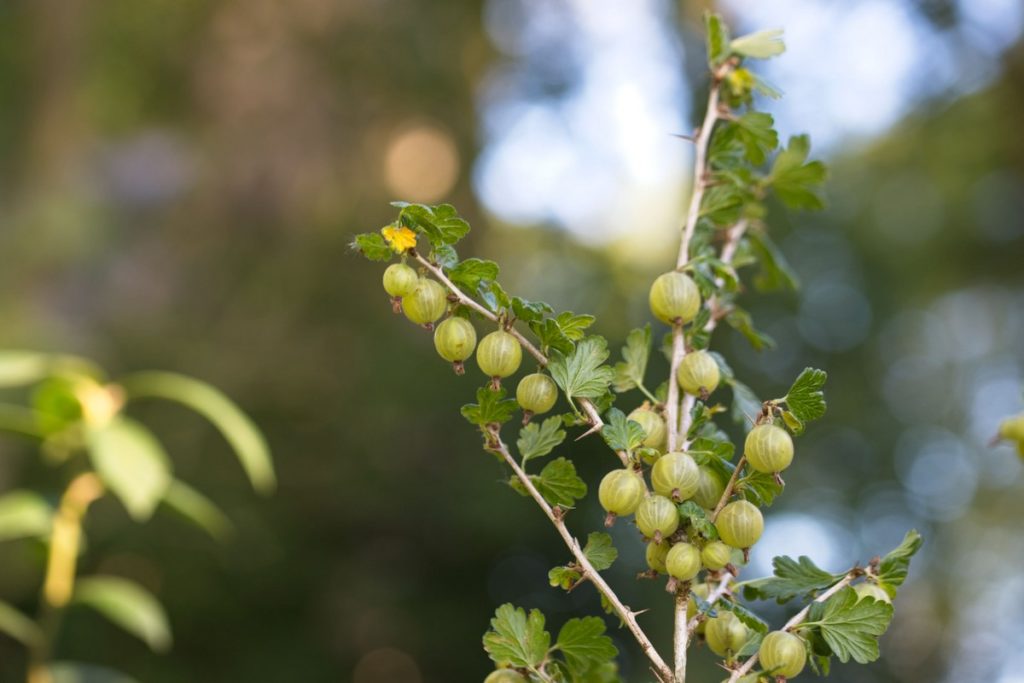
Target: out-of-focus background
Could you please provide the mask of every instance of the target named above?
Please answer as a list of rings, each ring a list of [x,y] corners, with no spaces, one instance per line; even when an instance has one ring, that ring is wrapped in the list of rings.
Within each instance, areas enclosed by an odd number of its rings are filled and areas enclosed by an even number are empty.
[[[280,472],[281,489],[269,500],[253,495],[227,447],[209,427],[183,410],[155,406],[144,415],[168,443],[179,474],[222,503],[240,529],[234,541],[220,546],[170,516],[137,526],[110,500],[88,522],[83,571],[120,573],[155,589],[168,607],[176,638],[172,653],[160,657],[88,612],[70,615],[59,656],[111,665],[148,682],[317,681],[432,683],[481,680],[490,666],[479,640],[496,605],[506,601],[543,608],[552,623],[601,609],[590,586],[567,595],[547,586],[546,571],[567,556],[542,514],[501,483],[502,471],[458,413],[481,377],[456,378],[434,353],[429,334],[392,315],[378,279],[382,270],[347,251],[352,234],[392,221],[391,199],[454,203],[475,227],[460,252],[500,260],[507,289],[600,317],[596,329],[617,347],[630,327],[647,321],[646,283],[672,263],[692,150],[672,133],[689,133],[703,93],[702,3],[661,0],[148,0],[7,0],[0,10],[0,346],[73,351],[120,371],[161,367],[206,378],[236,398],[268,433]],[[724,0],[718,7],[739,31],[785,26],[789,51],[761,70],[787,97],[770,105],[785,135],[807,130],[833,170],[823,214],[773,216],[779,241],[804,283],[802,294],[750,297],[756,317],[780,345],[760,355],[723,329],[714,343],[761,396],[779,396],[805,364],[828,369],[830,410],[799,443],[786,495],[773,507],[747,576],[769,571],[771,555],[808,553],[832,571],[889,549],[913,526],[926,537],[876,664],[837,666],[832,681],[1024,682],[1024,475],[1011,449],[986,447],[999,417],[1024,408],[1024,6],[1015,0]],[[642,619],[658,643],[669,642],[670,606],[659,586],[632,580],[642,561],[640,542],[623,528],[615,533],[624,554],[608,576],[630,605],[656,604]],[[41,579],[41,547],[26,542],[0,545],[0,597],[29,609]],[[6,438],[0,442],[0,490],[27,485],[56,493],[62,475],[40,464],[31,443]],[[574,448],[576,462],[591,483],[614,463],[593,439]],[[627,681],[650,680],[627,633],[614,631]],[[0,681],[20,680],[24,656],[12,641],[0,637]],[[571,515],[578,534],[601,525],[596,503]],[[718,681],[710,655],[698,653],[694,681]]]

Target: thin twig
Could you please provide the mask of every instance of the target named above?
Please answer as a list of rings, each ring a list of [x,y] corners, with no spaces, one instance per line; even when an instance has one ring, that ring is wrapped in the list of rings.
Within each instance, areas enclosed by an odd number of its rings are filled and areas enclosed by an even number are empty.
[[[731,592],[730,583],[734,577],[727,569],[726,574],[719,584],[708,596],[706,602],[712,606],[725,595]],[[687,630],[692,635],[705,615],[699,611],[687,624]]]
[[[745,455],[743,455],[738,462],[723,492],[710,517],[710,521],[713,523],[721,511],[727,503],[733,492],[740,473],[745,463]]]
[[[700,214],[700,207],[706,186],[708,166],[707,159],[712,132],[719,117],[719,82],[716,75],[710,91],[705,115],[694,142],[695,147],[693,187],[682,232],[676,266],[677,270],[683,268],[690,260],[689,248]],[[665,417],[668,429],[667,446],[669,451],[674,451],[678,445],[680,436],[679,389],[676,376],[680,364],[685,354],[684,334],[682,324],[675,324],[672,331],[673,340],[668,393],[666,403]]]
[[[568,531],[560,514],[555,512],[534,485],[524,470],[520,467],[498,435],[496,430],[491,430],[492,449],[501,455],[524,487],[553,524],[574,557],[584,579],[591,581],[595,587],[605,598],[629,629],[652,664],[657,674],[666,682],[674,681],[672,670],[668,667],[636,620],[636,613],[623,604],[612,589],[604,580],[585,555],[578,540]]]
[[[690,592],[688,588],[683,590],[677,591],[675,599],[674,657],[675,673],[675,683],[685,683],[687,664],[687,653],[690,633],[687,623],[687,608]]]
[[[467,306],[494,323],[499,321],[499,317],[465,293],[446,276],[441,268],[432,263],[417,252],[412,251],[413,257],[443,283],[462,304]],[[590,400],[581,397],[578,401],[592,427],[582,436],[600,431],[604,423],[596,408]],[[542,366],[546,367],[549,361],[547,357],[527,338],[511,325],[508,330],[520,343],[538,362]],[[619,454],[624,466],[628,466],[628,459]]]
[[[855,567],[848,572],[840,581],[816,598],[813,602],[823,602],[850,584],[854,579],[863,574],[863,570]],[[734,683],[751,670],[757,662],[759,655],[755,653],[739,668],[733,671],[728,683]],[[782,631],[790,631],[806,620],[812,605],[808,604],[782,627]]]

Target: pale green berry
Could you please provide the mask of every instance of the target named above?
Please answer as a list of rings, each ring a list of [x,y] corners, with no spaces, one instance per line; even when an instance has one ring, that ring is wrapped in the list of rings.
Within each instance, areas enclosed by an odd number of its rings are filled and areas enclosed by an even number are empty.
[[[695,283],[685,274],[675,271],[662,274],[656,278],[650,289],[649,296],[649,302],[652,313],[660,320],[668,324],[673,324],[677,319],[684,323],[691,321],[696,315],[700,308],[701,300],[699,291]]]
[[[732,559],[732,547],[720,541],[714,541],[707,544],[701,552],[701,557],[703,565],[708,569],[714,571],[722,570]]]
[[[699,487],[700,477],[700,470],[694,459],[685,453],[677,452],[670,452],[658,459],[654,464],[651,471],[651,481],[653,489],[658,494],[680,502],[693,496]]]
[[[741,500],[729,503],[720,512],[715,522],[720,538],[727,544],[735,548],[745,549],[753,546],[762,535],[764,528],[763,517],[759,509],[748,501]]]
[[[521,364],[522,356],[522,349],[518,340],[511,334],[503,330],[497,330],[487,335],[480,341],[476,355],[477,364],[486,376],[501,378],[507,377],[515,373]]]
[[[456,363],[460,368],[462,362],[469,358],[476,346],[477,336],[475,329],[470,321],[461,317],[451,317],[440,323],[436,328],[434,334],[434,340],[435,348],[440,356],[449,362]]]
[[[770,424],[762,424],[754,427],[747,435],[744,447],[744,454],[748,462],[755,471],[769,474],[782,471],[791,464],[794,452],[793,442],[788,432],[783,428]]]
[[[646,491],[643,482],[637,474],[629,469],[618,469],[610,472],[604,476],[599,486],[599,502],[606,511],[617,516],[627,516],[634,513],[644,498]]]
[[[552,378],[545,374],[539,372],[527,375],[519,382],[516,392],[516,399],[522,409],[533,414],[542,414],[551,410],[555,404],[558,396],[558,389]]]
[[[647,544],[645,553],[648,566],[652,569],[663,574],[667,574],[668,572],[665,562],[671,546],[667,540],[660,543],[651,542]]]
[[[761,667],[772,675],[788,679],[793,678],[800,674],[806,665],[806,646],[800,638],[790,633],[783,631],[773,631],[765,636],[760,646],[759,653]]]
[[[483,683],[527,683],[528,679],[521,674],[514,670],[505,668],[496,670],[488,675]]]
[[[447,296],[445,288],[435,281],[427,278],[420,278],[412,292],[402,297],[402,310],[406,317],[415,324],[431,324],[443,315],[447,306]]]
[[[701,568],[701,552],[696,546],[683,542],[672,546],[668,553],[665,562],[668,574],[681,581],[689,581],[696,577]]]
[[[712,509],[716,507],[725,489],[725,484],[720,476],[713,470],[705,466],[699,466],[699,473],[700,476],[697,490],[692,496],[694,501],[703,508]]]
[[[872,582],[862,582],[853,587],[858,597],[858,601],[866,597],[874,598],[874,599],[891,605],[892,599],[888,592],[876,583]]]
[[[678,509],[672,501],[660,495],[651,495],[644,499],[636,509],[636,524],[644,536],[659,541],[672,535],[678,528],[680,521]]]
[[[654,411],[646,407],[642,407],[634,410],[628,415],[628,419],[636,422],[641,425],[646,435],[642,445],[646,447],[653,448],[659,450],[664,450],[667,436],[666,424],[663,418]]]
[[[731,659],[740,650],[750,637],[750,629],[731,612],[724,610],[719,610],[717,616],[708,619],[705,631],[705,638],[710,649],[717,655]]]
[[[710,353],[702,349],[685,354],[677,370],[677,379],[684,392],[693,395],[701,395],[703,391],[709,394],[715,391],[720,381],[720,370],[718,364]]]
[[[386,292],[393,297],[403,297],[412,293],[416,286],[419,280],[419,276],[414,269],[402,263],[396,263],[391,265],[384,271],[383,278],[383,285]]]

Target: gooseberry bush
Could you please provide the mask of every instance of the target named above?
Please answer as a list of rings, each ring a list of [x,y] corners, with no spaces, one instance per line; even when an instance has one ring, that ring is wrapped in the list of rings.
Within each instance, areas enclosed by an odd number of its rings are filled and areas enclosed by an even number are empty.
[[[753,285],[766,290],[796,286],[796,278],[767,231],[768,198],[790,209],[819,209],[826,170],[821,162],[809,160],[809,138],[796,135],[781,150],[771,114],[755,109],[755,95],[777,97],[779,93],[748,69],[749,60],[774,57],[784,50],[780,31],[764,31],[733,39],[719,15],[706,16],[710,86],[704,119],[691,140],[695,148],[694,182],[674,267],[654,280],[649,291],[650,313],[668,330],[661,345],[669,364],[669,378],[652,389],[646,374],[655,332],[649,324],[629,333],[619,362],[610,365],[606,339],[589,332],[596,319],[510,294],[498,283],[499,267],[494,261],[459,257],[454,246],[470,229],[454,208],[397,202],[398,218],[379,232],[357,235],[353,247],[374,261],[392,261],[383,277],[395,311],[433,332],[437,351],[460,375],[473,353],[486,382],[461,414],[483,434],[483,447],[510,468],[509,488],[534,500],[564,540],[571,558],[549,572],[551,586],[568,591],[589,582],[600,594],[603,605],[637,641],[655,677],[663,683],[685,683],[690,645],[702,641],[721,661],[728,682],[781,681],[799,676],[807,667],[827,675],[832,658],[867,663],[879,657],[878,641],[892,619],[894,599],[921,539],[914,530],[890,553],[836,573],[820,568],[809,558],[775,557],[773,576],[740,581],[739,576],[764,529],[763,511],[784,491],[782,473],[794,463],[794,439],[825,412],[825,372],[807,367],[780,398],[760,401],[712,347],[713,333],[722,322],[735,329],[759,351],[774,344],[741,305],[744,272],[753,271]],[[600,616],[569,619],[553,638],[541,612],[505,604],[498,608],[482,643],[496,666],[486,682],[617,682],[616,649]],[[563,447],[569,429],[584,428],[581,437],[599,433],[612,453],[614,466],[596,487],[606,526],[632,522],[646,544],[647,579],[663,579],[675,612],[671,660],[651,639],[639,619],[642,612],[624,604],[602,575],[619,556],[608,533],[590,530],[583,542],[568,527],[593,524],[573,513],[590,490],[566,455],[535,464]],[[758,599],[798,605],[788,622],[773,628],[750,607]],[[746,434],[739,452],[719,423],[727,413]],[[509,398],[507,386],[523,365],[524,350],[531,366]],[[513,450],[506,439],[519,408],[523,416]],[[639,393],[625,412],[613,404]],[[560,394],[569,410],[552,416]],[[477,326],[487,331],[477,345]]]
[[[156,653],[170,648],[172,637],[168,617],[157,598],[144,587],[124,577],[109,575],[78,575],[79,560],[84,551],[85,521],[89,508],[109,494],[119,502],[132,520],[143,524],[159,511],[172,512],[220,540],[232,532],[231,521],[208,497],[174,476],[172,461],[154,433],[125,410],[142,400],[159,399],[179,403],[208,419],[230,444],[255,490],[268,494],[276,487],[276,478],[266,441],[250,419],[218,389],[196,379],[171,372],[138,372],[112,380],[92,362],[75,356],[0,349],[0,389],[20,400],[15,403],[0,403],[0,429],[39,442],[42,459],[64,483],[59,497],[25,489],[0,493],[0,542],[18,541],[42,544],[46,557],[37,609],[33,617],[0,599],[0,632],[22,643],[27,651],[27,683],[73,683],[79,681],[131,681],[124,675],[96,663],[64,661],[55,650],[65,614],[71,609],[90,608],[143,641]]]

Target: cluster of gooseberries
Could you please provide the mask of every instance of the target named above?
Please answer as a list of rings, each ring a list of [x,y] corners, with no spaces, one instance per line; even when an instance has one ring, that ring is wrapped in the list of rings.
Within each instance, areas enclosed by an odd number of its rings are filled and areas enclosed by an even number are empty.
[[[449,309],[447,292],[444,286],[429,277],[422,277],[411,267],[403,263],[394,263],[386,269],[383,276],[384,289],[391,296],[395,312],[401,311],[412,322],[434,330],[434,348],[442,358],[451,363],[456,374],[464,374],[464,362],[476,352],[476,361],[482,372],[490,378],[496,388],[503,379],[517,373],[522,362],[522,346],[515,336],[501,327],[491,332],[478,341],[475,327],[469,319],[453,314],[434,325]],[[522,378],[517,386],[516,399],[523,410],[527,421],[533,415],[546,413],[554,407],[557,399],[557,387],[550,375],[537,371]]]

